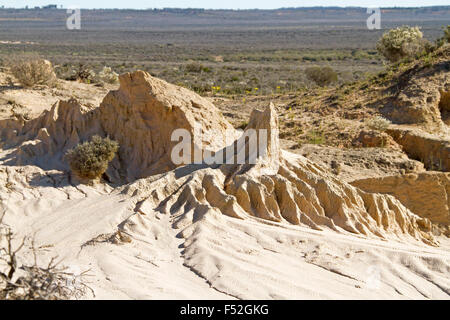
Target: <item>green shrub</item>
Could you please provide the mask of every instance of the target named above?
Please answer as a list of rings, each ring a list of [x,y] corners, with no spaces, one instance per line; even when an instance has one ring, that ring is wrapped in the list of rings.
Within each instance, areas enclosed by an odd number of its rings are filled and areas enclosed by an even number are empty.
[[[203,64],[197,62],[193,62],[188,64],[185,66],[185,71],[189,73],[211,73],[212,71],[213,70],[209,67],[203,65]]]
[[[193,73],[201,73],[203,71],[204,67],[202,64],[195,62],[191,63],[190,63],[185,66],[185,70],[188,72]]]
[[[394,29],[392,29],[382,35],[377,44],[377,48],[378,52],[391,62],[394,62],[407,57],[412,57],[423,50],[425,43],[423,39],[423,35],[419,27],[402,26]]]
[[[323,67],[314,66],[316,67],[310,67],[305,70],[305,71],[307,78],[313,81],[318,85],[320,86],[324,86],[337,82],[338,78],[338,74],[329,66]]]
[[[103,139],[98,136],[93,136],[91,141],[80,144],[66,153],[66,157],[69,163],[72,172],[80,178],[93,179],[99,178],[108,168],[108,164],[114,157],[119,148],[119,143],[108,138]]]
[[[446,29],[445,27],[444,30],[444,39],[448,42],[446,43],[450,43],[450,25],[447,25]]]
[[[22,58],[17,58],[13,61],[6,63],[8,64],[10,73],[20,82],[20,84],[26,87],[32,87],[36,85],[53,85],[56,80],[56,76],[52,65],[49,61],[36,57],[24,57]]]

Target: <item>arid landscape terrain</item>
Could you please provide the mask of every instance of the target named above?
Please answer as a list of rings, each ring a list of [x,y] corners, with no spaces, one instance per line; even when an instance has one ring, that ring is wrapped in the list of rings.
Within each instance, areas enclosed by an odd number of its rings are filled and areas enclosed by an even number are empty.
[[[0,9],[0,217],[0,299],[389,299],[450,299],[450,51],[449,36],[450,6],[438,7],[381,9],[382,30],[367,30],[365,8],[315,8],[267,10],[82,10],[81,30],[66,30],[66,10],[22,9]],[[405,25],[421,27],[424,50],[389,62],[376,45],[388,30]],[[193,135],[199,127],[203,138],[189,143],[189,149],[225,156],[228,163],[176,164],[171,157],[177,142],[171,136],[180,127]],[[95,172],[83,169],[98,163],[89,158],[77,159],[81,152],[93,152],[87,142],[98,140],[112,155]],[[253,131],[258,142],[263,131],[268,134],[268,144],[257,152],[256,161],[235,162],[241,149],[250,152]],[[51,82],[23,85],[26,61],[41,61],[31,66],[52,78]],[[32,291],[31,281],[52,273],[57,275],[48,292]],[[314,77],[320,70],[328,72],[326,81]]]

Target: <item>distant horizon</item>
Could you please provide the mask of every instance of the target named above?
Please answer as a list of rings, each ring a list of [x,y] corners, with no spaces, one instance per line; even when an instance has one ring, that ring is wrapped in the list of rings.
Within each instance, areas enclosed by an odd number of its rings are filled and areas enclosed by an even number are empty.
[[[60,7],[58,4],[57,10],[63,10],[71,8],[79,8],[83,10],[134,10],[138,11],[155,10],[173,9],[186,10],[198,10],[219,11],[223,10],[232,11],[249,11],[254,10],[267,11],[286,10],[291,9],[295,10],[300,9],[330,9],[334,8],[345,9],[360,9],[373,8],[375,7],[355,6],[312,6],[290,7],[266,8],[213,8],[191,7],[157,7],[141,8],[125,7],[121,8],[109,7],[82,7],[76,6]],[[425,6],[381,6],[375,8],[386,9],[417,9],[439,7],[450,7],[450,5],[429,5]],[[0,9],[17,9],[32,10],[36,8],[43,9],[50,9],[48,8],[44,8],[48,5],[39,6],[17,7],[11,7],[0,4]]]
[[[313,8],[328,8],[332,7],[345,8],[367,8],[371,7],[390,8],[421,8],[441,6],[449,7],[448,0],[426,0],[422,1],[414,0],[398,0],[394,6],[390,0],[364,0],[360,1],[354,0],[320,0],[316,1],[310,0],[303,1],[293,0],[281,0],[277,1],[259,0],[229,0],[226,6],[222,7],[223,3],[214,3],[204,0],[157,0],[153,1],[133,0],[124,1],[112,0],[107,1],[103,0],[55,0],[9,0],[7,1],[0,1],[0,6],[13,9],[24,9],[27,5],[29,10],[38,7],[43,7],[49,5],[57,5],[58,9],[66,9],[70,7],[75,7],[83,9],[130,9],[135,10],[168,9],[193,9],[216,10],[267,10]],[[273,6],[274,2],[277,6]]]

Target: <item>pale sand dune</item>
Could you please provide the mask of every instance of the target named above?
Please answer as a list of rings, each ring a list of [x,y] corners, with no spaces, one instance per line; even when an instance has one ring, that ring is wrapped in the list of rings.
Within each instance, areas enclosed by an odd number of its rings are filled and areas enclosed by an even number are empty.
[[[166,221],[153,225],[147,230],[142,226],[142,231],[148,233],[145,237],[133,239],[132,243],[116,243],[113,239],[119,225],[134,213],[131,209],[133,204],[130,198],[117,192],[111,195],[107,191],[84,186],[79,191],[72,187],[56,189],[49,187],[38,187],[29,192],[12,191],[8,200],[2,200],[2,206],[6,211],[5,222],[16,230],[18,239],[23,236],[34,235],[37,246],[51,244],[53,245],[47,256],[42,256],[42,261],[56,255],[73,271],[78,272],[91,269],[88,279],[98,298],[167,299],[185,299],[228,298],[212,289],[205,281],[184,267],[178,246],[183,242],[175,237],[176,232],[170,229],[170,224]],[[155,241],[155,232],[160,239]],[[31,259],[30,253],[25,257]]]

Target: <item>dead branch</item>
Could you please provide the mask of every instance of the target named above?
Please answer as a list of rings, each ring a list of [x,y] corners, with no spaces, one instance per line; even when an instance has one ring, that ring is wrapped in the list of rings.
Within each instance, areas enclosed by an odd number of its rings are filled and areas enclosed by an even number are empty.
[[[34,237],[30,239],[24,237],[16,248],[13,244],[14,235],[10,227],[3,224],[3,220],[5,212],[0,215],[0,260],[6,263],[7,269],[4,273],[0,269],[0,300],[49,300],[78,299],[90,293],[95,296],[93,289],[86,284],[85,279],[90,270],[86,270],[78,275],[67,271],[67,267],[60,267],[61,261],[57,261],[57,257],[52,257],[49,262],[45,267],[40,266],[39,261],[39,253],[48,248],[50,246],[44,246],[36,247]],[[33,266],[24,265],[18,267],[17,256],[25,249],[30,249],[33,256]],[[21,274],[16,278],[19,269]]]

